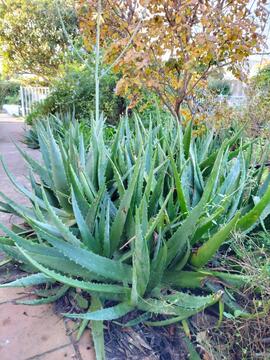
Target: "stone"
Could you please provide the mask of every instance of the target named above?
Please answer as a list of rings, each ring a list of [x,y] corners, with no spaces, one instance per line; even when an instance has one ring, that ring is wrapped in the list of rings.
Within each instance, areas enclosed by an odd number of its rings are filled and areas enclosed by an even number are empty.
[[[48,305],[35,306],[17,305],[8,303],[0,305],[0,359],[3,360],[24,360],[63,346],[70,344],[70,339],[66,336],[64,322],[53,313],[52,306]]]

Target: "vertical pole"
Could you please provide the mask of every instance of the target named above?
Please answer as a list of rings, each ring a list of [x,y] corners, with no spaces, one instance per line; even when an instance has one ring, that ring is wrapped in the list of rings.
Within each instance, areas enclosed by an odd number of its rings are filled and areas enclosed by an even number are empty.
[[[101,0],[98,0],[97,11],[97,21],[96,34],[96,38],[95,65],[95,117],[97,122],[99,119],[99,105],[100,107],[99,100],[99,75],[100,47],[100,30],[101,10]]]
[[[27,116],[28,114],[28,89],[26,86],[25,91],[25,102],[26,106],[25,107],[25,112]]]
[[[20,94],[21,104],[21,108],[22,116],[25,117],[25,108],[24,99],[23,88],[24,87],[20,86]]]

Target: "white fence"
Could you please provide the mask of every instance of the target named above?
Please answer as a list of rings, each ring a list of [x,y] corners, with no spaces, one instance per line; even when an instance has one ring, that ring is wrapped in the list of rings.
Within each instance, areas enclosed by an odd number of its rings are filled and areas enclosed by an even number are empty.
[[[241,106],[245,104],[247,100],[245,95],[238,95],[240,96],[232,95],[219,95],[218,98],[219,102],[221,103],[225,101],[231,106],[236,107]]]
[[[31,111],[35,103],[43,101],[48,95],[49,93],[49,88],[47,87],[34,87],[30,86],[26,87],[21,86],[20,88],[21,108],[22,116],[24,116],[28,115]]]

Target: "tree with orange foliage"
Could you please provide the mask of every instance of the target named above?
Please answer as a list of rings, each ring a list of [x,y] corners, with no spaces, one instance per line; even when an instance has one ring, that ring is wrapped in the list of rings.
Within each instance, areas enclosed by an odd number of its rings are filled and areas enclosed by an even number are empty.
[[[117,85],[117,93],[129,97],[132,107],[145,89],[155,92],[166,106],[176,118],[180,120],[180,107],[184,102],[191,106],[190,99],[196,88],[203,84],[210,72],[217,68],[224,67],[233,72],[236,77],[241,78],[244,60],[250,55],[261,50],[263,42],[262,32],[268,16],[265,0],[254,1],[251,5],[249,0],[116,0],[102,0],[102,10],[100,39],[104,54],[103,60],[116,72],[120,72],[122,76]],[[80,25],[85,41],[86,47],[90,50],[95,42],[96,30],[96,0],[79,0]]]

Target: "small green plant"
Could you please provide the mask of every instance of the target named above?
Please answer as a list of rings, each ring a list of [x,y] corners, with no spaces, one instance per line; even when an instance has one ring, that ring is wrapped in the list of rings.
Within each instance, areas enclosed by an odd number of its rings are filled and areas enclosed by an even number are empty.
[[[0,237],[0,247],[7,255],[24,264],[36,273],[2,286],[27,286],[41,284],[54,284],[54,295],[26,302],[32,305],[54,301],[72,288],[79,288],[91,297],[91,308],[84,314],[64,314],[69,317],[82,319],[82,330],[90,320],[98,359],[104,359],[103,321],[115,320],[135,310],[141,313],[132,323],[144,322],[153,326],[161,326],[183,321],[210,306],[220,303],[220,317],[224,308],[236,316],[248,316],[247,312],[232,300],[228,293],[245,285],[251,280],[244,272],[211,270],[207,265],[213,261],[233,231],[246,233],[250,231],[269,214],[270,190],[270,175],[261,183],[262,172],[252,165],[252,143],[243,143],[238,133],[222,142],[210,131],[200,138],[192,138],[192,122],[184,130],[174,119],[166,120],[166,128],[160,119],[145,126],[139,118],[135,116],[133,132],[127,119],[122,119],[111,141],[105,141],[103,119],[92,121],[90,142],[86,145],[80,128],[72,123],[63,138],[52,130],[49,123],[40,125],[37,132],[43,162],[37,162],[26,153],[20,150],[29,167],[32,191],[22,186],[3,164],[8,176],[16,188],[31,201],[30,207],[18,204],[1,192],[2,201],[0,205],[2,210],[20,216],[27,225],[23,228],[16,227],[13,231],[0,224],[7,237]],[[215,289],[216,282],[222,283],[227,292]]]

